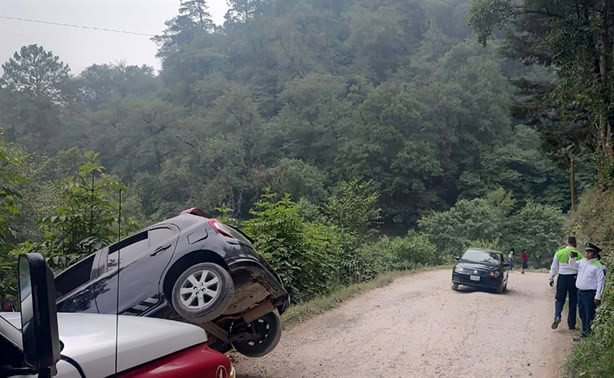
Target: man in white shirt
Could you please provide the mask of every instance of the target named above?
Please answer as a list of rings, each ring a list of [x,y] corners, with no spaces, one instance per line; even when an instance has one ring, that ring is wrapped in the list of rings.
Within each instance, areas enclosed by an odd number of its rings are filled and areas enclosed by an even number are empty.
[[[566,247],[556,252],[554,256],[550,271],[549,280],[550,287],[554,287],[554,277],[558,274],[557,282],[556,286],[555,315],[551,328],[556,330],[560,322],[562,313],[567,296],[569,296],[569,304],[568,317],[567,321],[569,329],[575,329],[576,324],[577,302],[578,297],[576,287],[577,268],[569,265],[570,254],[575,253],[583,258],[583,254],[576,249],[576,240],[575,236],[568,236],[566,243]]]
[[[578,268],[578,274],[576,284],[578,291],[578,297],[580,316],[583,324],[582,335],[584,337],[589,336],[592,322],[595,316],[597,306],[600,305],[605,282],[605,266],[599,260],[601,249],[593,243],[587,243],[585,250],[586,257],[578,262],[575,253],[570,256],[569,264]]]

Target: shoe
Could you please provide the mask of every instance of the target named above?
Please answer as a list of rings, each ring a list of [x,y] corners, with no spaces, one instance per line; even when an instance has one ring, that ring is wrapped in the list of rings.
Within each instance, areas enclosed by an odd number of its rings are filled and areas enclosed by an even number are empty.
[[[556,317],[552,324],[551,328],[553,329],[557,329],[559,324],[561,321],[561,319],[557,318]]]
[[[570,325],[569,330],[576,330],[576,327],[575,326],[571,326]]]

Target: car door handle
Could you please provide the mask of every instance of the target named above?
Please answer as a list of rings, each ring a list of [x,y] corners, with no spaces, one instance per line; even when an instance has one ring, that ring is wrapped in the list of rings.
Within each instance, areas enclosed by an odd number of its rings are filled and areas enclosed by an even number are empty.
[[[168,245],[161,246],[157,248],[156,249],[150,256],[155,256],[166,250],[170,248],[172,244],[168,244]]]

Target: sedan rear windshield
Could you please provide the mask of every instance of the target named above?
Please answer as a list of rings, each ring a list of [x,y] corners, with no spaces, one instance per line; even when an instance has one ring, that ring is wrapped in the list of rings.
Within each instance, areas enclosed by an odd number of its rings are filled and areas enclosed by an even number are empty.
[[[482,250],[467,250],[463,255],[461,259],[470,262],[482,263],[493,264],[500,264],[501,262],[500,254],[495,252],[491,252]]]

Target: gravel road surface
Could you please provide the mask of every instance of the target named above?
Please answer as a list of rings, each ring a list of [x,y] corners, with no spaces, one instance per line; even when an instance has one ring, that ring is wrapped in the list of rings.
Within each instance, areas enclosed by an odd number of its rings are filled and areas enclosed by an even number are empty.
[[[450,289],[451,270],[438,270],[413,274],[397,279],[389,286],[371,291],[347,302],[335,309],[285,331],[277,348],[267,356],[257,359],[241,358],[235,363],[240,378],[279,377],[542,377],[557,377],[577,331],[570,331],[564,323],[554,332],[550,327],[553,318],[554,292],[548,285],[547,273],[510,274],[508,292],[500,295],[462,288],[458,293]]]

